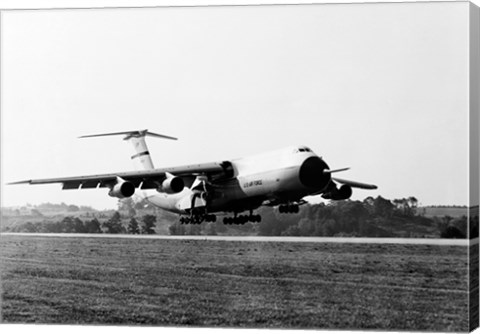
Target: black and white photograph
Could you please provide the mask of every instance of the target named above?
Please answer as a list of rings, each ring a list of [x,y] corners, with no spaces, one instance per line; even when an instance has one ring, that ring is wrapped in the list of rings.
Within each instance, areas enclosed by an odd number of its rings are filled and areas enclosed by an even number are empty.
[[[232,2],[223,4],[205,0],[198,2],[153,1],[147,4],[96,5],[48,6],[37,4],[0,9],[0,182],[0,324],[9,324],[111,326],[174,328],[444,332],[470,332],[479,326],[478,257],[480,61],[480,9],[468,1],[347,3],[290,3]]]

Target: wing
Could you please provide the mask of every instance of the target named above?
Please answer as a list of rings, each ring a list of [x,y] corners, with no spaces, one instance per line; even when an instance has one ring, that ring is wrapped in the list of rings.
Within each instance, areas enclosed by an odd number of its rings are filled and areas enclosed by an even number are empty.
[[[62,183],[62,189],[91,189],[101,187],[111,187],[116,184],[118,177],[134,184],[136,188],[145,189],[155,189],[167,178],[167,174],[171,174],[180,177],[194,177],[197,175],[205,175],[211,180],[216,180],[225,178],[229,178],[233,176],[233,171],[230,161],[206,163],[167,168],[156,169],[143,171],[121,172],[117,173],[83,176],[66,177],[43,179],[36,179],[13,182],[8,184],[29,184],[34,185],[43,184]]]
[[[377,189],[377,187],[376,185],[361,183],[359,182],[342,179],[337,178],[333,178],[331,179],[339,183],[347,185],[354,188],[369,189]]]

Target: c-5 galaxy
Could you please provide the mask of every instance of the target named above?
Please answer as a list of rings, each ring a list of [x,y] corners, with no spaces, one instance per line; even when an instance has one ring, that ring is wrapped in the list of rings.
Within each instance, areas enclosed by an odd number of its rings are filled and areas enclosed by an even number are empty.
[[[107,188],[109,196],[122,199],[137,195],[147,200],[152,204],[162,209],[179,214],[181,223],[199,224],[204,221],[209,222],[216,221],[216,214],[221,212],[233,215],[224,217],[224,224],[243,224],[247,222],[261,222],[261,216],[253,212],[261,206],[278,206],[280,213],[298,213],[300,205],[306,203],[304,196],[321,195],[324,199],[335,200],[344,200],[351,197],[353,188],[374,189],[378,186],[333,177],[332,174],[343,171],[349,168],[331,169],[326,162],[306,146],[292,146],[277,150],[237,159],[165,168],[155,168],[145,141],[145,136],[176,140],[176,138],[150,132],[145,130],[81,136],[81,138],[117,135],[123,135],[125,140],[131,143],[133,150],[132,159],[136,167],[136,171],[105,174],[19,181],[10,184],[40,184],[61,183],[64,189],[80,189]]]

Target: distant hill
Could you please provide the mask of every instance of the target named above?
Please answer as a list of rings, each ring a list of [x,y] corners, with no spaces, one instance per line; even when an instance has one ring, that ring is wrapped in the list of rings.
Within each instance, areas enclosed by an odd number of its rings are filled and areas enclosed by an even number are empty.
[[[1,207],[0,231],[5,231],[29,222],[32,223],[51,222],[60,221],[67,216],[78,218],[84,220],[96,218],[101,219],[105,219],[113,214],[114,210],[97,210],[91,207],[83,206],[70,205],[63,203],[58,204],[46,203],[36,205],[29,205],[13,207]]]
[[[79,206],[62,203],[58,204],[46,203],[36,205],[29,205],[13,207],[1,207],[0,232],[11,231],[20,232],[25,231],[26,225],[29,229],[37,231],[35,226],[47,225],[60,222],[68,217],[77,218],[84,222],[96,219],[101,224],[109,220],[113,215],[117,211],[121,214],[121,223],[126,229],[132,216],[136,218],[141,226],[142,217],[146,215],[153,215],[157,218],[154,229],[157,234],[169,234],[169,226],[177,220],[177,216],[150,205],[137,205],[136,209],[132,212],[120,205],[119,210],[98,210],[87,206]]]
[[[440,217],[449,216],[453,218],[459,218],[463,216],[468,216],[469,210],[467,206],[426,206],[424,207],[420,207],[417,209],[417,213],[426,217]],[[478,214],[478,206],[477,208],[477,216]]]

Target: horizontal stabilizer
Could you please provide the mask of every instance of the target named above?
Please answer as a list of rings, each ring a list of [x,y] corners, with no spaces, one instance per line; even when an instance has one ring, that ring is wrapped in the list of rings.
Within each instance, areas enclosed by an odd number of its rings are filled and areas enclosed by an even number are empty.
[[[148,136],[160,138],[173,140],[177,140],[177,138],[156,133],[150,132],[146,129],[144,130],[127,131],[121,132],[107,133],[88,135],[81,136],[78,138],[88,138],[93,137],[110,136],[119,135],[123,135],[127,136],[123,139],[125,140],[129,139],[133,137],[143,137]]]
[[[354,188],[367,189],[376,189],[379,188],[375,185],[362,183],[354,181],[346,180],[345,179],[331,178],[336,182],[350,186]]]

